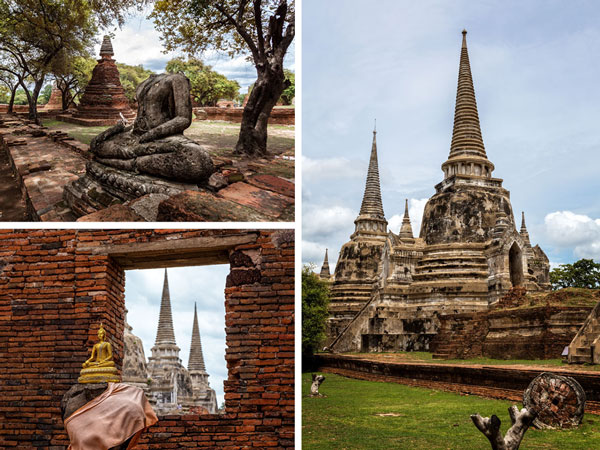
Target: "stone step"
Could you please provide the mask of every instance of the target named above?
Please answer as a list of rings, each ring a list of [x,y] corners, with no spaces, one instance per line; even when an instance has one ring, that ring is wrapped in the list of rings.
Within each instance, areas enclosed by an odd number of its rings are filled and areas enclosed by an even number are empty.
[[[588,346],[579,346],[575,348],[575,350],[574,354],[580,356],[587,356],[591,358],[591,348]]]
[[[570,363],[581,364],[587,363],[591,363],[591,356],[571,355],[569,356],[570,362]]]

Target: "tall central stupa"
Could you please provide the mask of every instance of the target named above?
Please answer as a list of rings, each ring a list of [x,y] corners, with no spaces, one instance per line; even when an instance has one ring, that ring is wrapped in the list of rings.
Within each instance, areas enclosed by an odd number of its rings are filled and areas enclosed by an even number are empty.
[[[435,186],[435,193],[426,203],[419,238],[414,238],[406,204],[402,226],[398,233],[387,231],[380,193],[376,142],[374,137],[364,196],[355,231],[341,249],[332,284],[327,346],[334,351],[427,350],[429,342],[437,332],[440,315],[487,310],[513,287],[523,287],[530,291],[549,289],[549,260],[539,246],[531,246],[523,215],[521,229],[517,230],[508,190],[503,188],[501,179],[492,177],[494,166],[487,156],[482,137],[466,41],[467,32],[463,30],[453,130],[448,159],[442,164],[443,180]]]

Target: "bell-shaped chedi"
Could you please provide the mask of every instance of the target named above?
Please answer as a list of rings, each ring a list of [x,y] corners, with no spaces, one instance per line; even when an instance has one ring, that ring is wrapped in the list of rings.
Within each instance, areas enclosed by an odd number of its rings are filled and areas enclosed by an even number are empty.
[[[350,241],[344,244],[340,251],[334,274],[329,311],[332,316],[328,322],[328,336],[336,336],[345,327],[354,316],[370,299],[374,284],[378,281],[382,260],[382,254],[388,233],[381,195],[376,136],[374,129],[369,163],[366,180],[364,193],[359,214],[355,220],[355,231],[350,237]],[[331,342],[327,340],[326,345]]]
[[[56,80],[52,87],[51,94],[49,99],[47,103],[40,109],[43,111],[62,111],[63,109],[62,95],[62,91],[58,88]],[[70,101],[70,95],[69,98]]]
[[[104,36],[100,52],[100,58],[97,65],[93,70],[91,79],[86,88],[77,108],[77,112],[73,114],[73,118],[79,123],[89,125],[113,125],[119,122],[121,114],[128,120],[135,118],[135,113],[131,108],[120,81],[118,69],[115,62],[112,58],[114,54],[109,36]]]

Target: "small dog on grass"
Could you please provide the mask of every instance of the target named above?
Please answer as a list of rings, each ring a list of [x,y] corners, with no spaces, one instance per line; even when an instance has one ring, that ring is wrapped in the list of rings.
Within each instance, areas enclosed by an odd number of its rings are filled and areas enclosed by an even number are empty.
[[[322,375],[312,374],[312,382],[310,392],[310,396],[313,397],[323,397],[325,396],[319,393],[319,388],[322,383],[325,379],[326,378]]]

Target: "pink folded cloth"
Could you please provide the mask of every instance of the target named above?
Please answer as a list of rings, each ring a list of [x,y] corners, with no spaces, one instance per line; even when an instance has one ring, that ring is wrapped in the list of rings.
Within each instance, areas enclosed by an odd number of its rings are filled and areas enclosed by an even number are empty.
[[[108,388],[103,393],[80,408],[65,420],[65,425],[70,441],[69,450],[105,450],[118,445],[133,437],[127,448],[132,449],[137,442],[143,429],[156,423],[158,419],[141,388],[119,383],[108,383]]]

